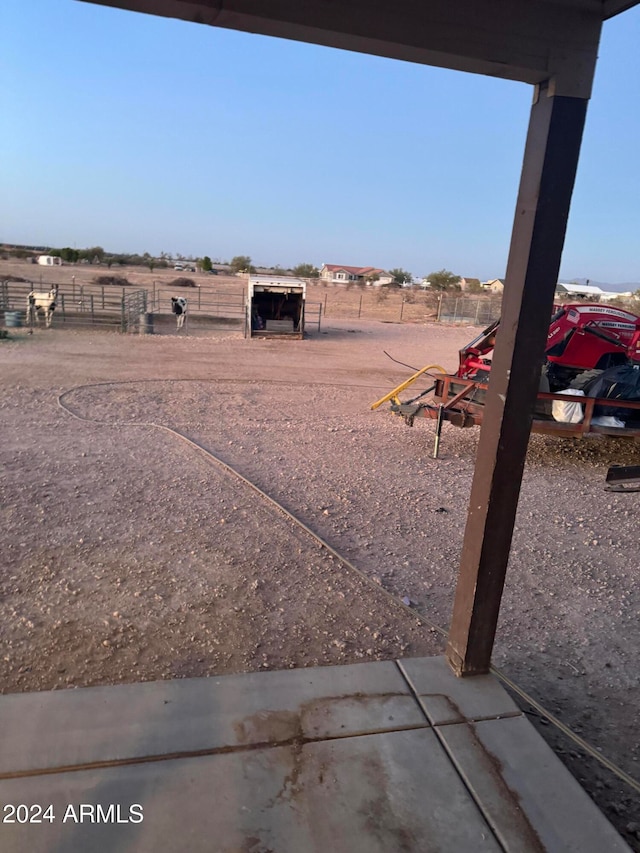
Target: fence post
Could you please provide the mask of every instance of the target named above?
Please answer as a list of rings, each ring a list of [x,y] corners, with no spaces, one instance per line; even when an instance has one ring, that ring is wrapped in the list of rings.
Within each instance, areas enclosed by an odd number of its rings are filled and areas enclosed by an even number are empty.
[[[66,322],[66,316],[65,307],[64,294],[61,294],[60,301],[61,302],[62,316],[63,322]]]
[[[403,314],[404,304],[405,302],[404,297],[402,297],[400,309],[400,315],[399,319],[402,320],[403,318]]]
[[[125,318],[125,307],[124,288],[121,303],[121,332],[124,333],[126,329]]]
[[[438,299],[437,321],[438,322],[440,322],[441,317],[442,301],[442,293],[440,293]]]
[[[476,302],[476,306],[475,325],[479,324],[478,323],[480,305],[480,301],[479,298]]]
[[[327,294],[325,294],[324,305],[324,313],[326,319],[327,307]]]
[[[102,310],[106,309],[105,308],[105,293],[104,284],[102,287]]]
[[[456,323],[457,321],[458,306],[459,302],[459,298],[456,298],[454,308],[454,315],[453,322]]]
[[[94,298],[92,293],[90,296],[90,301],[91,319],[93,325],[95,323],[94,312]]]
[[[360,294],[359,305],[358,314],[358,318],[362,317],[361,316],[361,311],[363,298],[363,294]]]

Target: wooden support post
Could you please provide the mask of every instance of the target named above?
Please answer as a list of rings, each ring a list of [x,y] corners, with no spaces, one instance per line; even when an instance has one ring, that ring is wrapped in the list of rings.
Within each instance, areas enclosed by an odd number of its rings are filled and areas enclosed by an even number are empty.
[[[506,276],[501,319],[478,448],[446,657],[457,675],[486,673],[489,669],[531,425],[560,263],[586,112],[587,99],[554,95],[545,87],[537,90],[530,120]]]

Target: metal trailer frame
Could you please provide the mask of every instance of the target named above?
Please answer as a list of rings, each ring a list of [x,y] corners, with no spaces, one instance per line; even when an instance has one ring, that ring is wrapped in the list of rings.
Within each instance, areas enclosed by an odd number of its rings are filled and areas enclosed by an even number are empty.
[[[391,400],[391,410],[396,414],[403,417],[408,426],[412,426],[415,418],[420,417],[436,420],[436,430],[434,458],[437,458],[442,425],[445,421],[462,428],[482,425],[485,411],[488,382],[479,382],[461,378],[454,375],[444,374],[434,379],[434,384],[411,401],[401,402],[397,396],[398,389],[371,407],[375,408],[386,399]],[[539,392],[534,407],[531,432],[566,438],[581,438],[594,435],[640,438],[640,423],[638,427],[619,427],[603,426],[592,423],[595,407],[637,410],[640,422],[640,402],[606,398],[582,397],[559,393]],[[583,419],[580,423],[565,423],[554,420],[551,414],[552,401],[578,402],[585,407]],[[430,399],[422,399],[428,394],[433,394]],[[413,377],[402,386],[406,388]],[[425,368],[414,377],[424,373]]]

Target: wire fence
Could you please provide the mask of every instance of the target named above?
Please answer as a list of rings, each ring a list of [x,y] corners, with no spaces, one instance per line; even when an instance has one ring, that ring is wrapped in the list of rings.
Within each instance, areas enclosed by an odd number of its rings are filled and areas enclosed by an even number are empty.
[[[327,318],[377,320],[391,322],[436,322],[456,324],[487,325],[500,316],[501,296],[472,296],[445,294],[419,288],[396,288],[348,286],[325,288],[322,298],[323,315]]]
[[[485,326],[500,318],[501,306],[501,297],[479,297],[442,295],[438,301],[437,321],[444,323],[481,325]]]

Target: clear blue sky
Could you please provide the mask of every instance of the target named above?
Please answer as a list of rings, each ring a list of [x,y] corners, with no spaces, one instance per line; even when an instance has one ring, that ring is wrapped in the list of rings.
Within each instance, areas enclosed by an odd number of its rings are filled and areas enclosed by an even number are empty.
[[[0,70],[3,128],[0,138],[0,241],[82,247],[99,244],[110,251],[171,252],[224,259],[247,253],[257,264],[335,263],[405,268],[417,276],[445,267],[461,275],[489,278],[504,274],[532,90],[526,85],[158,18],[67,0],[4,0],[0,14]],[[609,283],[640,282],[640,109],[640,7],[605,24],[560,278],[584,277]]]

